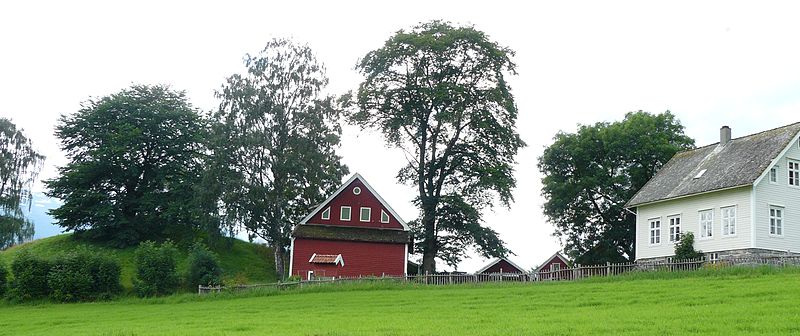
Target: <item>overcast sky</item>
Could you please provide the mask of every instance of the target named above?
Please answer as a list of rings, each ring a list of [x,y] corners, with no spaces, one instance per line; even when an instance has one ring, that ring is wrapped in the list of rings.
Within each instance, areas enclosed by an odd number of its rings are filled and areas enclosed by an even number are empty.
[[[24,129],[47,159],[41,178],[54,178],[56,167],[65,163],[52,130],[60,114],[74,113],[87,98],[108,95],[134,84],[169,84],[175,89],[186,90],[193,105],[205,111],[218,106],[214,94],[227,76],[243,70],[242,55],[259,51],[271,37],[290,37],[301,43],[308,43],[328,69],[330,94],[355,89],[362,77],[352,69],[359,57],[378,47],[396,31],[433,18],[474,25],[496,41],[515,50],[519,74],[509,79],[519,108],[518,131],[528,145],[518,155],[516,201],[510,209],[496,209],[485,214],[486,223],[498,231],[516,255],[511,259],[525,268],[535,266],[560,249],[559,241],[552,236],[553,228],[542,215],[541,176],[536,168],[537,158],[559,130],[574,132],[579,124],[621,120],[627,111],[674,112],[686,128],[686,133],[702,145],[717,142],[719,126],[730,125],[736,137],[800,121],[800,24],[798,6],[790,2],[680,2],[544,1],[540,2],[468,1],[425,1],[375,2],[224,1],[214,5],[196,1],[97,1],[12,1],[0,3],[0,114]],[[361,173],[405,220],[415,219],[418,211],[409,203],[414,196],[413,188],[396,184],[395,175],[405,161],[401,152],[384,149],[382,136],[346,127],[341,152],[351,171]],[[487,261],[476,257],[461,263],[459,270],[474,271]]]

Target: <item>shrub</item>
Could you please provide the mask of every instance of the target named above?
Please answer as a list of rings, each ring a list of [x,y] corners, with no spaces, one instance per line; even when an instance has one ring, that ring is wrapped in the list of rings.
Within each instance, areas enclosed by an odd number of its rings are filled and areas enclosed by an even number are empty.
[[[198,285],[221,285],[222,272],[217,255],[212,252],[203,244],[198,242],[192,246],[188,257],[187,281],[189,286],[196,289]]]
[[[47,260],[41,257],[34,255],[26,250],[22,250],[16,257],[12,263],[11,269],[14,276],[14,279],[11,285],[11,296],[18,300],[27,300],[46,297],[49,293],[47,276],[52,264]]]
[[[2,260],[0,260],[0,298],[2,298],[5,294],[7,286],[7,278],[8,272]]]
[[[161,295],[173,293],[177,288],[179,284],[179,279],[176,268],[176,247],[170,242],[166,242],[159,247],[153,242],[149,241],[140,244],[135,253],[135,258],[136,276],[134,280],[134,286],[138,295],[144,297]]]
[[[57,301],[66,302],[83,301],[108,298],[117,293],[121,289],[120,282],[120,267],[114,260],[86,250],[79,250],[60,255],[56,258],[47,277],[50,290],[50,298]]]
[[[696,259],[702,257],[702,252],[694,249],[694,236],[692,232],[685,232],[681,234],[679,242],[675,246],[675,258],[679,260]]]

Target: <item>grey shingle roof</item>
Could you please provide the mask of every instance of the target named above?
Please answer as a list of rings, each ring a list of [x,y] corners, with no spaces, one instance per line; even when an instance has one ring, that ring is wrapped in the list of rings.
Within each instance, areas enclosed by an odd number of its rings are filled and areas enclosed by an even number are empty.
[[[655,176],[642,187],[626,205],[626,207],[633,207],[647,203],[711,191],[753,184],[796,135],[800,129],[800,122],[770,130],[734,139],[722,147],[717,143],[692,150],[677,153],[658,172]],[[707,171],[699,178],[693,178],[703,169]]]
[[[352,241],[391,243],[400,243],[405,244],[411,242],[411,238],[408,231],[401,230],[368,228],[358,227],[330,226],[306,224],[298,224],[293,231],[292,236],[298,238]]]

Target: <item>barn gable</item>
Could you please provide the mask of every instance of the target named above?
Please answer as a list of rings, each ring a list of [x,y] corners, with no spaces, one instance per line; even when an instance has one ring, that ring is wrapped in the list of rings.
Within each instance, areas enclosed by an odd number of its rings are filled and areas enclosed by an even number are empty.
[[[506,258],[497,258],[476,272],[476,274],[506,273],[526,273],[524,269]]]
[[[537,272],[551,272],[553,264],[558,264],[558,270],[564,269],[568,268],[569,264],[568,260],[559,252],[557,252],[546,260],[537,270]]]
[[[322,225],[360,227],[388,229],[410,230],[407,225],[385,201],[366,181],[360,174],[356,173],[329,197],[303,219],[299,224],[303,225],[307,224]]]

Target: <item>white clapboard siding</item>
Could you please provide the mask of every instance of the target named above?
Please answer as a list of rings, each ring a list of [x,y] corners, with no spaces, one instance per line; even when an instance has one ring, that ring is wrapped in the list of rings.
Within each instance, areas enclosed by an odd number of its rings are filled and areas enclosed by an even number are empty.
[[[800,160],[800,144],[796,139],[790,146],[786,154],[779,158],[775,166],[777,170],[777,183],[771,183],[768,175],[761,179],[755,188],[754,202],[755,222],[755,239],[753,247],[765,249],[783,251],[800,252],[800,188],[788,185],[788,159]],[[783,236],[776,236],[770,235],[769,226],[769,211],[770,205],[774,205],[784,207],[783,230]]]
[[[695,236],[695,249],[710,252],[747,248],[751,247],[751,186],[737,188],[707,193],[640,206],[637,210],[636,235],[636,259],[674,256],[674,244],[669,241],[669,229],[668,216],[681,215],[681,232],[693,232]],[[720,207],[736,206],[736,235],[723,237],[722,232],[722,216]],[[699,211],[712,209],[714,213],[713,234],[712,238],[700,238]],[[657,245],[651,245],[649,240],[650,236],[649,220],[659,216],[661,220],[661,243]]]

